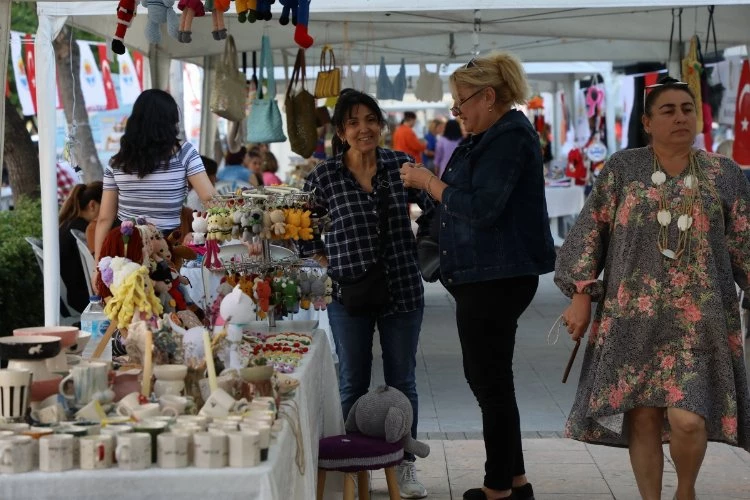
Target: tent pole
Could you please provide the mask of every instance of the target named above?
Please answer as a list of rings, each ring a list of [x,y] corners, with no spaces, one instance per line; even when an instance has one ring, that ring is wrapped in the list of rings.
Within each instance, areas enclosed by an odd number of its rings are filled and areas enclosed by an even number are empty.
[[[8,53],[10,45],[10,31],[11,9],[11,0],[0,0],[0,68],[8,68]],[[0,168],[3,164],[4,142],[4,134],[0,134]],[[5,89],[7,80],[7,70],[0,72],[0,88]],[[6,110],[5,107],[5,98],[0,99],[0,117],[4,119]]]
[[[607,134],[607,147],[608,155],[614,154],[617,150],[617,146],[615,130],[615,108],[614,81],[612,72],[602,72],[605,94],[605,121]]]
[[[56,66],[54,49],[52,43],[64,24],[66,17],[38,12],[38,29],[35,41],[38,121],[40,183],[41,187],[44,271],[43,275],[44,291],[45,325],[53,326],[58,324],[60,303],[60,275],[56,160]]]
[[[554,82],[552,92],[553,96],[552,119],[553,117],[552,133],[553,139],[551,147],[552,147],[552,157],[557,159],[560,154],[561,148],[561,141],[562,111],[561,90],[559,82]]]
[[[215,116],[210,110],[210,101],[212,89],[210,84],[215,66],[214,61],[214,57],[210,56],[204,57],[202,90],[201,103],[201,117],[200,115],[201,128],[199,149],[199,153],[215,160],[220,163],[222,158],[214,158],[214,144],[217,125],[217,121]]]

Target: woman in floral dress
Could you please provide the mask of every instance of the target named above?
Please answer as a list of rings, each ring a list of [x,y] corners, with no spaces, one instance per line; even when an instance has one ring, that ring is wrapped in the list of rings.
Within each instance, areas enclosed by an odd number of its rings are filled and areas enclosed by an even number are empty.
[[[695,484],[709,439],[750,450],[750,405],[735,282],[746,291],[750,285],[750,186],[736,163],[727,158],[691,148],[697,127],[694,97],[687,85],[667,77],[647,90],[642,121],[652,146],[618,152],[607,161],[579,218],[557,257],[555,282],[573,302],[563,314],[563,322],[574,341],[583,337],[591,319],[591,301],[598,302],[587,344],[576,398],[566,426],[566,436],[582,441],[629,448],[631,463],[643,499],[660,499],[663,467],[662,441],[668,441],[678,477],[677,499],[695,499]]]

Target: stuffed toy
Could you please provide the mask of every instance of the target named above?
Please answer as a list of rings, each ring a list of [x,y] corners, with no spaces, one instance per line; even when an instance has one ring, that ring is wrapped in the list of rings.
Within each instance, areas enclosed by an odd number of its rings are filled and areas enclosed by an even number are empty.
[[[147,8],[148,14],[148,21],[145,30],[145,36],[148,41],[153,44],[157,44],[161,42],[161,25],[166,24],[168,34],[177,40],[179,36],[179,19],[176,13],[173,9],[174,0],[141,0],[141,5]]]
[[[239,369],[244,367],[241,354],[239,349],[242,338],[243,325],[248,323],[255,318],[255,306],[251,298],[237,284],[230,294],[226,295],[221,301],[220,312],[226,323],[227,339],[229,342],[228,353],[228,357],[224,362],[226,368],[233,369]]]
[[[267,21],[272,19],[271,6],[276,0],[256,0],[256,5],[254,10],[251,5],[247,13],[247,20],[253,24],[256,20]]]
[[[130,27],[132,20],[136,13],[136,0],[120,0],[117,9],[117,25],[114,37],[111,43],[112,51],[118,54],[124,54],[125,52],[124,38],[129,27]]]
[[[297,16],[297,20],[294,37],[294,41],[302,48],[306,49],[312,46],[315,40],[308,34],[309,10],[310,0],[298,0]]]
[[[234,223],[233,217],[228,209],[223,209],[220,214],[220,231],[221,235],[219,239],[223,241],[230,241],[232,238],[232,234]]]
[[[326,310],[328,305],[331,301],[330,293],[328,291],[329,283],[330,279],[326,273],[311,282],[310,289],[310,293],[313,306],[316,311],[322,310]]]
[[[301,211],[300,218],[300,222],[298,232],[299,238],[302,240],[309,240],[313,239],[313,229],[311,226],[311,213],[308,209],[304,211]]]
[[[297,209],[287,209],[285,216],[285,229],[284,238],[298,240],[299,238],[299,229],[301,225],[301,210]]]
[[[430,449],[428,445],[412,438],[410,434],[413,418],[413,412],[410,400],[400,391],[390,386],[379,386],[359,398],[350,409],[345,424],[346,433],[360,433],[367,436],[379,438],[391,443],[403,442],[404,451],[422,458],[429,456]]]
[[[270,307],[270,301],[272,290],[270,284],[265,280],[259,277],[254,279],[253,293],[257,306],[258,314],[261,319],[264,319]]]
[[[291,20],[292,24],[296,26],[297,20],[298,0],[280,0],[281,5],[283,6],[281,15],[279,19],[279,23],[284,26],[288,25],[291,15]]]
[[[143,254],[143,242],[139,231],[133,231],[131,235],[127,236],[121,231],[121,227],[114,227],[107,235],[102,245],[100,253],[100,263],[106,257],[124,257],[135,263],[142,264],[144,260],[148,260],[148,256]],[[97,291],[102,298],[107,298],[112,295],[101,268],[97,278]],[[107,270],[110,275],[109,282],[111,282],[111,276],[112,270]],[[125,243],[126,238],[129,242],[129,245]]]
[[[286,278],[282,283],[284,305],[287,313],[298,313],[300,308],[299,299],[300,295],[298,286],[296,281],[290,278]]]
[[[276,209],[270,212],[271,228],[272,233],[274,238],[279,239],[283,239],[286,232],[285,220],[285,216],[284,212],[280,209]]]
[[[240,239],[242,232],[242,221],[244,214],[244,212],[240,210],[235,210],[231,215],[233,223],[231,234],[231,239]]]
[[[190,43],[192,40],[191,36],[192,34],[192,22],[195,17],[203,17],[205,14],[205,9],[201,0],[179,0],[178,9],[182,11],[178,35],[178,40],[183,43]]]
[[[256,0],[235,0],[235,9],[238,16],[238,20],[241,24],[247,21],[249,12],[251,11],[255,12],[257,7]]]
[[[208,230],[208,224],[206,216],[206,213],[194,211],[193,214],[192,231],[193,229],[193,243],[196,245],[201,245],[205,244],[206,240],[206,234]]]
[[[175,287],[172,281],[172,274],[168,266],[167,261],[162,261],[157,264],[156,269],[150,272],[149,277],[152,280],[156,296],[160,300],[164,313],[173,313],[177,312],[177,304],[170,294],[169,291]],[[186,304],[182,309],[186,309]]]
[[[311,290],[312,280],[309,274],[305,272],[301,272],[298,278],[298,283],[300,295],[300,308],[307,310],[311,307]]]
[[[112,297],[105,307],[105,312],[108,318],[115,323],[120,330],[126,329],[132,321],[138,321],[142,320],[151,321],[162,313],[163,309],[161,303],[157,297],[152,283],[148,276],[148,268],[121,257],[111,258],[110,266],[112,280],[109,286],[112,293]],[[102,274],[106,274],[103,269]]]
[[[272,226],[273,224],[270,213],[269,211],[263,211],[263,220],[261,237],[264,239],[271,239],[272,235]]]
[[[212,4],[209,9],[209,0],[206,3],[207,10],[210,10],[212,14],[212,37],[216,40],[222,40],[227,38],[227,29],[225,28],[224,17],[224,13],[228,11],[230,2],[230,0],[214,0],[210,3]]]

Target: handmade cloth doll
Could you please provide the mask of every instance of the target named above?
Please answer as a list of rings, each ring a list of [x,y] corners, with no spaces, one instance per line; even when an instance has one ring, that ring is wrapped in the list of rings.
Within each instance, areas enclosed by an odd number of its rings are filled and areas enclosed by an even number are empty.
[[[413,419],[413,414],[411,404],[407,397],[400,391],[390,386],[379,386],[359,398],[351,408],[345,423],[346,432],[360,433],[367,436],[379,438],[391,443],[402,442],[405,451],[422,458],[429,456],[430,449],[428,445],[412,438],[410,432]]]
[[[270,284],[262,278],[259,277],[254,279],[253,294],[254,298],[257,305],[258,315],[261,319],[264,319],[270,307],[270,302],[272,291]]]
[[[178,40],[183,43],[190,43],[192,40],[192,22],[194,17],[203,17],[205,14],[204,6],[201,0],[179,0],[178,9],[182,11],[178,36]]]
[[[125,52],[124,38],[129,27],[136,12],[136,0],[120,0],[117,9],[117,25],[114,37],[111,43],[112,51],[118,54],[124,54]]]
[[[315,40],[308,34],[309,10],[310,0],[298,0],[297,15],[297,20],[294,37],[294,41],[302,48],[306,49],[312,46]]]
[[[147,8],[148,12],[148,21],[145,30],[145,36],[148,41],[153,44],[157,44],[161,42],[161,25],[166,24],[169,35],[178,40],[180,22],[176,13],[173,9],[174,0],[141,0],[141,5]]]
[[[252,23],[257,20],[266,21],[271,20],[272,16],[271,11],[271,6],[276,0],[256,0],[255,10],[251,6],[248,11],[248,21]]]
[[[143,255],[143,243],[140,232],[135,230],[129,235],[123,234],[120,227],[114,227],[107,235],[102,245],[100,253],[100,261],[107,257],[124,257],[135,263],[141,264],[149,257]],[[103,280],[102,271],[97,276],[96,288],[99,294],[103,298],[109,298],[112,294],[108,286]],[[128,239],[128,245],[124,240]]]
[[[213,26],[212,37],[217,40],[227,39],[227,30],[225,27],[224,18],[224,14],[229,8],[230,0],[213,0],[213,4],[210,9],[212,13],[212,28]]]
[[[279,23],[284,26],[289,24],[291,15],[291,20],[292,24],[296,26],[297,22],[298,0],[280,0],[281,5],[283,6],[281,15],[279,19]]]
[[[148,268],[121,257],[111,258],[110,265],[112,281],[109,287],[112,293],[112,298],[105,307],[105,312],[110,320],[116,323],[119,329],[125,329],[133,321],[145,320],[150,322],[156,316],[160,315],[163,311],[162,304],[156,296],[152,283],[148,276]]]
[[[253,17],[257,6],[256,0],[235,0],[235,9],[238,15],[238,20],[241,24],[248,20],[248,16],[251,11],[253,12]],[[254,22],[255,18],[254,16],[252,22]]]

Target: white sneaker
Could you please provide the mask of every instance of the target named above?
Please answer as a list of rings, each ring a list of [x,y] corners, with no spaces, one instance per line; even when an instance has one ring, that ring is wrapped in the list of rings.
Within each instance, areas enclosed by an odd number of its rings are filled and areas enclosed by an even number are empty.
[[[418,480],[416,476],[416,468],[413,461],[403,460],[397,467],[397,476],[400,493],[400,497],[408,499],[419,499],[427,497],[427,492],[424,486]]]

